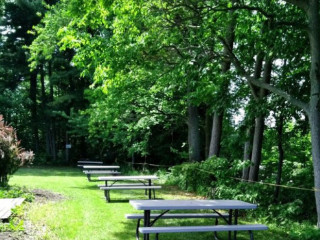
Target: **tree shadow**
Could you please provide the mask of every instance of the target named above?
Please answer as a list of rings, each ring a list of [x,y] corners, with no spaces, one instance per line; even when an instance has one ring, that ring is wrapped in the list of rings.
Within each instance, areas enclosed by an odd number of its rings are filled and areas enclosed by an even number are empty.
[[[47,176],[76,177],[82,177],[86,178],[86,177],[81,170],[75,168],[67,167],[53,167],[49,166],[51,167],[27,167],[21,168],[13,175],[18,176]]]

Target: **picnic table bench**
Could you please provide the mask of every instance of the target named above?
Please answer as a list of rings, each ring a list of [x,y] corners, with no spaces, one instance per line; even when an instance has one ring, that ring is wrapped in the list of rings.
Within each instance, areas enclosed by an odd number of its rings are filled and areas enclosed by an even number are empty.
[[[155,180],[159,178],[156,176],[148,176],[144,175],[146,176],[114,176],[102,177],[98,177],[98,180],[103,181],[105,181],[105,185],[98,185],[100,189],[100,190],[104,190],[105,196],[107,202],[110,202],[110,191],[113,190],[143,190],[148,191],[149,200],[150,199],[152,199],[152,190],[155,199],[155,189],[160,189],[161,187],[162,186],[153,185],[151,180]],[[139,181],[139,184],[135,183],[115,184],[120,181]]]
[[[250,240],[254,240],[253,231],[258,230],[266,230],[269,228],[265,225],[261,224],[247,224],[245,225],[227,225],[205,226],[181,226],[173,227],[175,226],[165,227],[141,227],[139,228],[139,232],[145,234],[150,234],[155,233],[156,235],[156,240],[160,239],[159,238],[159,234],[162,233],[176,233],[197,232],[214,232],[215,234],[215,239],[218,239],[216,233],[217,232],[227,232],[234,231],[232,232],[241,231],[247,231],[249,232]]]
[[[213,232],[216,240],[217,238],[217,232],[228,232],[228,239],[231,240],[231,234],[233,231],[234,240],[237,240],[237,231],[248,231],[251,240],[254,240],[253,231],[258,230],[267,230],[268,226],[261,224],[254,224],[238,225],[238,211],[241,209],[253,209],[257,208],[257,205],[236,200],[151,200],[130,200],[131,205],[138,210],[143,210],[144,212],[143,216],[144,222],[144,226],[138,228],[139,232],[143,234],[144,240],[149,240],[149,234],[156,234],[156,239],[158,239],[160,233],[198,232]],[[167,213],[172,210],[199,210],[204,209],[211,210],[215,213],[227,223],[226,225],[193,226],[164,226],[155,227],[153,226],[158,219],[164,219]],[[153,221],[151,221],[153,214],[150,212],[154,210],[162,210],[163,212],[156,217]],[[228,215],[224,215],[217,210],[228,210]],[[136,231],[137,239],[139,239],[139,235]]]
[[[218,222],[218,219],[222,217],[228,218],[230,214],[226,213],[219,214],[215,213],[173,213],[161,215],[160,213],[156,213],[154,214],[150,214],[150,219],[154,219],[155,222],[158,218],[165,219],[197,219],[210,218],[215,219],[215,223],[217,226]],[[139,227],[140,231],[146,231],[141,228],[140,228],[140,223],[143,218],[144,220],[144,215],[142,214],[127,214],[124,216],[128,219],[132,219],[137,220],[136,233],[136,239],[139,239]]]

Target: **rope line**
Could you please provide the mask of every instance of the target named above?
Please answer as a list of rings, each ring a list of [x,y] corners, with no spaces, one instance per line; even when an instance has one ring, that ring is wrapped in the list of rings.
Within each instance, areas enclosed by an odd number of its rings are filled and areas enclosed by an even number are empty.
[[[278,184],[269,183],[258,181],[249,180],[245,180],[241,178],[231,177],[228,178],[244,182],[255,183],[262,185],[265,185],[275,187],[279,187],[289,189],[293,189],[305,191],[318,192],[320,191],[320,189],[312,188],[312,189],[300,187],[291,186]],[[127,162],[128,164],[137,165],[147,165],[155,167],[173,167],[170,165],[160,165],[145,163],[135,163]],[[196,168],[197,170],[208,173],[208,174],[215,175],[214,173],[209,171],[198,168]]]
[[[312,188],[312,189],[300,187],[296,187],[292,186],[284,185],[269,183],[258,181],[249,180],[245,180],[241,178],[229,177],[229,178],[241,181],[253,183],[257,183],[262,185],[266,185],[276,187],[280,187],[290,189],[294,189],[306,191],[319,192],[320,190],[320,189]],[[208,173],[214,175],[214,173],[201,169],[198,168],[197,170]]]
[[[126,162],[127,164],[136,165],[147,165],[157,167],[172,167],[172,165],[160,165],[145,163],[138,163]]]

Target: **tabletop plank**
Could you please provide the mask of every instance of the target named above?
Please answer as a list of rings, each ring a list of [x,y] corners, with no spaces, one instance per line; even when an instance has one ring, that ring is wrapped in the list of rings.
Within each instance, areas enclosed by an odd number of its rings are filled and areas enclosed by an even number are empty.
[[[256,209],[258,205],[254,204],[245,202],[237,200],[130,200],[130,204],[137,210],[188,210],[211,209],[217,209],[221,210],[232,209]]]
[[[104,181],[108,181],[125,180],[154,180],[158,179],[158,177],[153,175],[147,176],[148,175],[143,175],[141,176],[110,176],[98,177],[98,180]]]
[[[119,166],[115,166],[99,165],[85,165],[84,164],[83,169],[118,169],[121,167]]]
[[[11,209],[17,206],[22,204],[22,202],[26,199],[22,198],[14,198],[10,199],[0,199],[0,219],[6,219],[10,217],[11,213]]]

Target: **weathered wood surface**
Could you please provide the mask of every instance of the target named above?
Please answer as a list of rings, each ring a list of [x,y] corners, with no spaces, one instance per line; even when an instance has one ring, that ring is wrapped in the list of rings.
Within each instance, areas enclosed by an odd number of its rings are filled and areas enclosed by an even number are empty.
[[[12,212],[11,213],[11,209],[17,206],[22,204],[22,202],[26,199],[22,198],[13,198],[11,199],[0,199],[0,219],[5,219],[9,218]]]

